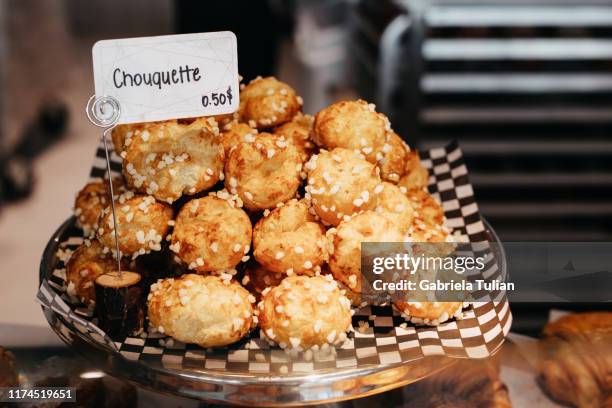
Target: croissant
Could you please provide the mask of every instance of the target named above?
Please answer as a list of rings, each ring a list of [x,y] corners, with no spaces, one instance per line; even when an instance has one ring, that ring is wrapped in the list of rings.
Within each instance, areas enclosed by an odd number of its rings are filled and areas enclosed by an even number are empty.
[[[578,407],[612,407],[612,312],[589,312],[569,315],[547,325],[544,330],[540,345],[541,356],[538,362],[538,380],[543,389],[554,399],[562,403]]]
[[[13,355],[0,346],[0,387],[15,387],[19,385],[18,376],[14,361]]]
[[[411,406],[417,407],[440,408],[471,408],[475,407],[492,408],[510,408],[511,406],[506,385],[500,380],[498,364],[493,358],[485,360],[462,360],[451,367],[434,376],[418,382],[406,388],[403,399]]]

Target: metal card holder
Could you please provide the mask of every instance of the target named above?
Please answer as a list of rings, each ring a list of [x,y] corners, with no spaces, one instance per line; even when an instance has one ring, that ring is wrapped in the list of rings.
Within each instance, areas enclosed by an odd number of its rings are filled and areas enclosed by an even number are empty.
[[[117,262],[117,266],[118,276],[121,277],[121,253],[119,243],[119,238],[118,225],[116,213],[115,197],[112,180],[110,158],[107,139],[108,134],[116,127],[121,115],[121,108],[118,100],[111,96],[96,97],[96,95],[92,95],[89,99],[86,106],[86,114],[90,122],[96,126],[104,129],[102,136],[104,147],[106,160],[109,190],[111,197],[111,205],[113,221],[113,226],[115,242],[115,258]]]

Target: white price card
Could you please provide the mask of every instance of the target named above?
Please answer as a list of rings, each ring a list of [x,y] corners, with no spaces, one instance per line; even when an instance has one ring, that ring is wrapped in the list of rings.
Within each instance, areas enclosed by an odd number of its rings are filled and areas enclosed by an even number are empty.
[[[92,48],[95,89],[96,97],[111,96],[119,102],[121,113],[118,123],[133,123],[216,115],[236,112],[239,102],[239,86],[236,36],[231,31],[108,40],[98,41]]]

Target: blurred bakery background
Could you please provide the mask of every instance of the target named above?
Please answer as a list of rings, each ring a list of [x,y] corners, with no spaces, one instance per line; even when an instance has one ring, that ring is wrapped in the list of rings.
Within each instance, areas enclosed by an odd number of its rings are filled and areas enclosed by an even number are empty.
[[[424,149],[460,140],[480,208],[503,241],[609,241],[612,237],[612,2],[593,0],[233,0],[218,2],[178,0],[89,0],[1,0],[0,5],[0,339],[0,344],[11,350],[23,366],[32,368],[50,356],[80,362],[49,329],[39,307],[33,300],[38,284],[38,264],[43,248],[54,230],[70,215],[75,194],[85,182],[101,132],[87,122],[83,108],[93,91],[91,47],[98,39],[224,30],[234,30],[238,38],[240,72],[247,80],[259,75],[274,75],[293,86],[304,97],[306,113],[314,113],[335,100],[362,97],[377,104],[378,109],[389,116],[395,130],[413,147]],[[513,347],[534,342],[556,307],[578,311],[609,306],[581,304],[546,305],[514,304]],[[503,378],[516,402],[537,398],[537,403],[552,404],[534,383]],[[511,362],[502,363],[502,373],[523,373],[512,355]]]

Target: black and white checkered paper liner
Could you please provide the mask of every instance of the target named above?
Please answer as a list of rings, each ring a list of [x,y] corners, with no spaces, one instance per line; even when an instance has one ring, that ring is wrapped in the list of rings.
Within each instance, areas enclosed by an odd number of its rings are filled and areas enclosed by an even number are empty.
[[[42,283],[36,299],[64,319],[66,325],[97,345],[104,346],[132,361],[138,361],[149,366],[175,370],[196,375],[203,370],[220,370],[234,374],[271,375],[292,373],[301,374],[334,369],[360,368],[409,362],[428,356],[439,355],[462,358],[485,358],[494,353],[502,344],[510,329],[512,316],[505,296],[492,294],[488,301],[475,302],[468,309],[464,309],[462,319],[452,320],[435,327],[420,327],[409,324],[389,306],[370,306],[357,310],[353,318],[353,325],[356,329],[366,321],[366,329],[355,330],[354,334],[334,355],[318,356],[308,361],[301,356],[292,356],[260,339],[258,329],[239,342],[224,348],[205,349],[196,345],[162,341],[163,336],[158,333],[112,340],[97,325],[90,311],[72,304],[65,291],[65,264],[58,259],[53,273]],[[429,190],[443,205],[449,228],[468,238],[470,242],[482,242],[490,239],[480,215],[459,146],[454,142],[443,148],[437,148],[421,153],[422,163],[430,172]],[[96,152],[95,161],[90,174],[91,179],[105,176],[106,166],[102,142]],[[74,227],[63,237],[62,248],[74,250],[82,241],[79,230]],[[500,272],[495,261],[487,264],[484,273],[485,277],[497,276]],[[113,153],[111,167],[113,175],[121,173],[121,159]]]

